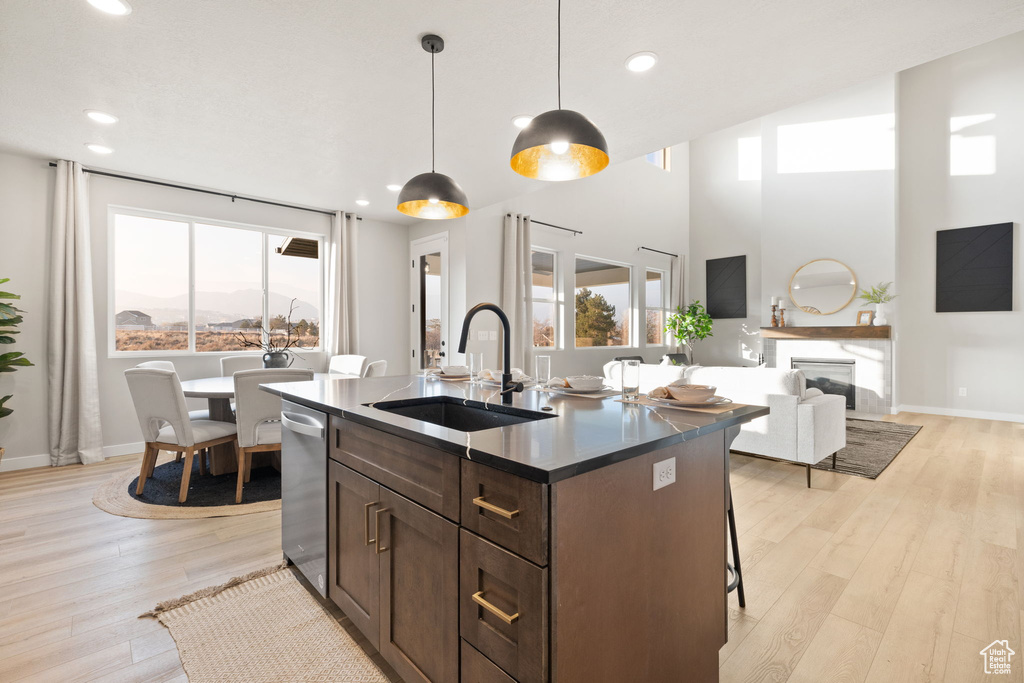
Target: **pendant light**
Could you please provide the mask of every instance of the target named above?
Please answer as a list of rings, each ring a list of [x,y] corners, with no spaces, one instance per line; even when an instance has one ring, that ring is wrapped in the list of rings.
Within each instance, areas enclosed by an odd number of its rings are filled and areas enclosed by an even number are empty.
[[[574,111],[561,108],[560,69],[561,59],[561,0],[558,0],[558,68],[558,109],[546,112],[537,116],[519,133],[512,150],[510,164],[515,172],[526,177],[550,181],[572,180],[596,174],[605,168],[609,162],[608,150],[605,138],[595,125],[584,115]]]
[[[421,42],[423,49],[431,54],[431,124],[432,168],[431,172],[420,174],[409,180],[400,191],[397,203],[397,209],[404,214],[425,219],[447,219],[461,217],[469,212],[467,197],[461,187],[449,176],[435,172],[434,164],[435,154],[434,110],[435,95],[434,88],[434,55],[444,50],[444,40],[438,36],[433,34],[422,37]]]

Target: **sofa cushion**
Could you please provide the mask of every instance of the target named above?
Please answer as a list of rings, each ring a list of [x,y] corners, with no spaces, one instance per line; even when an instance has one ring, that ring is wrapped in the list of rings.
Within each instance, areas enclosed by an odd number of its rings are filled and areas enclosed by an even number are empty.
[[[796,370],[756,367],[698,367],[687,373],[687,380],[692,384],[712,385],[718,388],[717,394],[741,403],[767,405],[767,395],[786,395],[795,396],[802,401],[806,394],[806,380],[802,371]]]
[[[639,389],[641,393],[646,393],[657,387],[666,385],[684,378],[689,366],[667,366],[652,364],[640,364],[640,382]],[[622,363],[615,361],[604,364],[604,374],[607,384],[616,389],[621,389],[621,375]]]

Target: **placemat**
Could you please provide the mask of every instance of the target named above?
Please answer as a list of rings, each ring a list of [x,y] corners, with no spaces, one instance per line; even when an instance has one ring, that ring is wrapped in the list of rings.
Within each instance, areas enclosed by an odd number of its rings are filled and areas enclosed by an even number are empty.
[[[619,399],[617,402],[639,405],[643,405],[651,407],[662,408],[709,414],[720,414],[747,406],[747,404],[731,403],[724,405],[705,408],[695,408],[675,406],[653,402],[646,398],[642,398],[635,401],[627,401]]]

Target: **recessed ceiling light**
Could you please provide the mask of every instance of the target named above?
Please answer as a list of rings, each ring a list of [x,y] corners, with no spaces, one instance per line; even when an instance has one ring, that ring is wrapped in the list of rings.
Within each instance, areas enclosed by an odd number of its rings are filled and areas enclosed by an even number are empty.
[[[85,146],[91,151],[98,154],[111,154],[113,151],[113,149],[103,145],[94,143],[86,143]]]
[[[356,204],[360,206],[365,206],[369,205],[369,201],[365,199],[356,199]]]
[[[119,16],[127,15],[131,13],[132,9],[127,0],[86,0],[95,8],[106,13]]]
[[[389,191],[396,192],[400,191],[402,188],[402,186],[397,184],[388,184],[386,187]]]
[[[657,63],[657,55],[652,52],[645,51],[636,53],[630,56],[625,63],[627,69],[634,72],[643,72],[652,68]]]
[[[529,115],[518,115],[512,118],[512,122],[515,127],[521,129],[525,128],[532,121],[533,117]]]
[[[85,114],[92,120],[102,124],[109,125],[117,122],[119,118],[107,113],[96,110],[85,110]]]

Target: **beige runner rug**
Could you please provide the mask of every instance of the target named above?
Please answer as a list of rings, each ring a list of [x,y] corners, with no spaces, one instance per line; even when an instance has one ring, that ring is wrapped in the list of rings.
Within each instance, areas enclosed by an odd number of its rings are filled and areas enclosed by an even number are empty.
[[[359,683],[389,683],[387,678],[338,622],[327,613],[287,568],[275,567],[234,579],[224,585],[206,589],[160,605],[142,617],[154,616],[167,627],[176,643],[181,661],[190,681],[245,682],[325,681]]]

